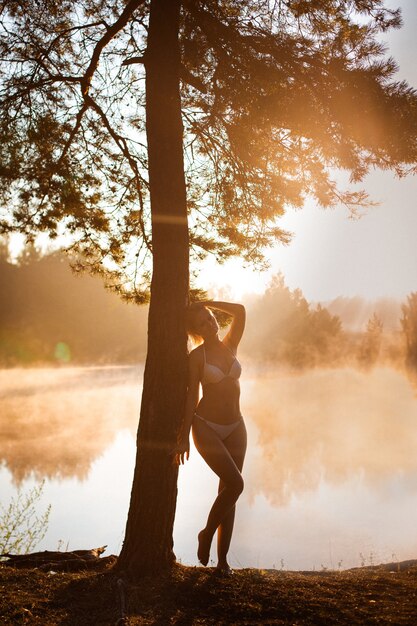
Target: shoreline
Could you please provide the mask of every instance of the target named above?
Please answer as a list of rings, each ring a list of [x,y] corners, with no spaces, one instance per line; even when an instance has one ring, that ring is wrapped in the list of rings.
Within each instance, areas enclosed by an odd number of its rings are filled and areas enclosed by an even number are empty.
[[[413,625],[417,624],[417,560],[337,571],[311,571],[295,572],[275,570],[247,569],[235,570],[232,576],[223,577],[213,574],[213,568],[174,566],[171,571],[161,575],[144,577],[132,584],[120,583],[120,575],[111,570],[116,558],[107,557],[98,570],[73,573],[56,573],[12,568],[0,563],[0,614],[2,626],[10,626],[18,623],[29,624],[80,626],[112,626],[116,624],[168,626],[218,626],[223,624],[250,625],[347,625],[378,624]],[[125,591],[120,593],[121,584]]]

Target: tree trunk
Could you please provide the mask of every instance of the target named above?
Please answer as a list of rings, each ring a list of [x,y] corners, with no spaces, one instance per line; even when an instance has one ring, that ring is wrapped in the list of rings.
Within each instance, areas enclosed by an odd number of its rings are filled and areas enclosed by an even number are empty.
[[[185,404],[187,365],[184,315],[188,297],[189,282],[188,233],[183,153],[183,134],[179,84],[180,52],[178,39],[180,0],[152,0],[146,56],[146,113],[152,222],[153,267],[148,332],[148,348],[137,442],[137,456],[124,544],[118,562],[118,568],[128,572],[132,576],[139,576],[169,567],[175,560],[173,549],[173,528],[177,491],[177,470],[170,453],[175,444],[178,427],[183,415]]]

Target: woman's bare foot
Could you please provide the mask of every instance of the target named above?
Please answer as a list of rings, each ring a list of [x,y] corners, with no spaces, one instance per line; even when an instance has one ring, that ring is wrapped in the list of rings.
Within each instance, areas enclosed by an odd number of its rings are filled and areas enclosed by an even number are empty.
[[[207,535],[207,531],[204,529],[199,532],[198,537],[198,548],[197,555],[199,560],[202,565],[207,566],[209,560],[210,554],[211,538]]]
[[[218,575],[223,576],[229,576],[233,575],[233,571],[232,569],[227,562],[223,563],[218,563],[215,569],[215,573]]]

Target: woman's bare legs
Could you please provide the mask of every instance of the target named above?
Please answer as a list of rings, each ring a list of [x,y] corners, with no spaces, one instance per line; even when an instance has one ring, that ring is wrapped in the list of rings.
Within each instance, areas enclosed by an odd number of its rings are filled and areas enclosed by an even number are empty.
[[[230,511],[226,514],[217,530],[217,541],[218,567],[224,570],[228,570],[227,556],[231,541],[233,531],[235,515],[235,504]],[[241,473],[246,451],[246,429],[242,420],[242,424],[238,426],[234,432],[224,441],[224,443]],[[221,480],[219,482],[219,492],[223,489],[223,484]]]
[[[228,569],[227,554],[230,544],[234,524],[235,504],[243,488],[243,480],[241,474],[246,448],[246,430],[243,420],[226,440],[222,441],[212,428],[197,418],[193,424],[193,437],[197,449],[207,463],[220,479],[218,495],[209,513],[206,526],[199,534],[198,558],[204,565],[208,564],[211,543],[215,532],[218,528],[218,567],[222,569]]]

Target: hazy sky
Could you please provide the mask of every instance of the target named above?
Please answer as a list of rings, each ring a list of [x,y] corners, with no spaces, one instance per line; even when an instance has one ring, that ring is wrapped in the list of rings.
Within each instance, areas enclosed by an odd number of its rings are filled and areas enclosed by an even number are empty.
[[[392,173],[376,171],[368,176],[362,186],[379,205],[366,211],[359,220],[351,220],[346,209],[339,207],[333,210],[318,209],[311,202],[302,210],[288,212],[280,222],[281,226],[293,232],[294,238],[289,247],[278,246],[270,253],[271,271],[260,275],[243,268],[241,261],[230,263],[228,267],[220,268],[210,260],[198,283],[210,289],[215,297],[219,288],[225,288],[225,294],[237,298],[250,291],[263,291],[272,274],[282,271],[290,288],[301,288],[308,300],[327,301],[340,295],[351,296],[357,295],[370,299],[387,296],[403,299],[406,294],[417,289],[417,198],[417,180],[416,176],[398,180]],[[417,41],[415,34],[417,23],[417,2],[413,0],[404,0],[397,2],[390,0],[385,5],[402,8],[404,26],[399,30],[389,32],[383,38],[389,45],[389,52],[400,65],[399,78],[404,78],[417,89]]]

